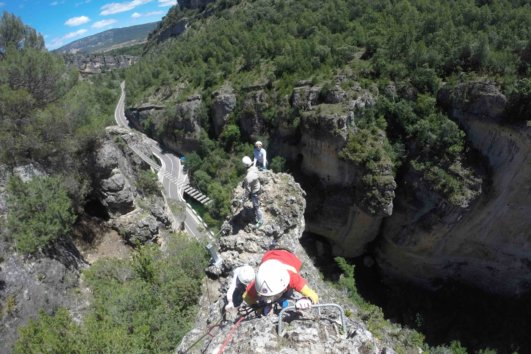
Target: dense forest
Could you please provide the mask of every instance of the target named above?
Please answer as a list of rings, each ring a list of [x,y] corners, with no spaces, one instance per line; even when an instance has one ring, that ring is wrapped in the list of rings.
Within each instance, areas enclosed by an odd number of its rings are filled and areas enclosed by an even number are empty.
[[[362,166],[366,172],[365,184],[368,191],[364,204],[369,212],[374,212],[380,198],[375,186],[386,182],[377,173],[384,166],[390,166],[396,173],[400,166],[408,166],[419,172],[440,195],[454,205],[462,205],[475,188],[474,170],[467,161],[469,153],[462,129],[435,103],[439,87],[478,79],[496,81],[510,101],[505,115],[507,124],[522,124],[529,118],[531,86],[531,9],[527,1],[386,1],[231,1],[227,0],[210,3],[205,11],[172,7],[161,26],[169,26],[184,18],[191,19],[189,30],[179,38],[164,43],[145,55],[141,63],[127,71],[128,105],[135,105],[151,100],[160,100],[160,92],[176,87],[178,95],[162,101],[167,107],[167,118],[147,123],[146,130],[156,137],[172,131],[173,105],[193,94],[201,94],[203,108],[200,119],[203,132],[200,149],[188,156],[193,182],[216,201],[204,218],[213,226],[226,215],[229,196],[221,186],[234,184],[237,180],[235,155],[251,152],[249,137],[243,134],[237,123],[247,109],[240,101],[218,139],[213,136],[209,112],[214,91],[229,83],[238,93],[249,86],[265,83],[270,105],[268,111],[262,112],[270,131],[282,124],[298,125],[302,112],[291,109],[288,102],[294,86],[303,79],[331,88],[334,76],[347,75],[346,89],[355,80],[364,87],[381,92],[377,104],[357,123],[362,132],[352,136],[341,156]],[[400,94],[396,96],[384,94],[391,83]],[[272,167],[280,170],[286,163],[278,156]],[[381,130],[386,132],[384,140],[379,139]],[[269,141],[267,131],[261,139]]]

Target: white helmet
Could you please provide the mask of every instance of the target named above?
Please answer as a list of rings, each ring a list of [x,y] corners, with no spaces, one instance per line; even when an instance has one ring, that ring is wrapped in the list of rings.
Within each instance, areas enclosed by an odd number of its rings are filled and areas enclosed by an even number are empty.
[[[242,159],[243,164],[247,167],[250,167],[253,163],[253,162],[250,157],[246,156],[245,155]]]
[[[255,287],[257,292],[260,296],[269,297],[277,295],[283,292],[289,284],[290,280],[290,276],[284,264],[276,260],[268,260],[260,265],[256,276]]]
[[[262,146],[262,142],[260,141],[256,141],[255,146]]]
[[[246,285],[247,285],[253,281],[255,277],[255,273],[253,268],[249,265],[245,265],[241,267],[240,268],[237,276],[240,282]]]

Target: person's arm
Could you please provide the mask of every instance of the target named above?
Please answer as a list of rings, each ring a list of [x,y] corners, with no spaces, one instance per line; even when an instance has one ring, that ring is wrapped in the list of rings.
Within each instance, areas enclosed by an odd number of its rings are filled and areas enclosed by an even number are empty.
[[[232,304],[232,300],[233,294],[236,288],[238,275],[238,267],[234,272],[229,288],[227,291],[226,297],[227,297],[228,304]]]
[[[316,292],[306,285],[299,291],[303,296],[304,296],[308,298],[312,301],[313,304],[317,304],[318,302],[318,296]]]
[[[266,168],[267,166],[267,154],[266,150],[262,148],[263,160],[263,167]]]
[[[290,286],[295,290],[311,300],[314,305],[318,302],[318,296],[316,292],[307,285],[307,281],[297,273],[290,272]]]
[[[242,296],[244,301],[250,306],[251,306],[257,303],[257,294],[255,288],[255,281],[253,281],[247,286],[246,290]]]

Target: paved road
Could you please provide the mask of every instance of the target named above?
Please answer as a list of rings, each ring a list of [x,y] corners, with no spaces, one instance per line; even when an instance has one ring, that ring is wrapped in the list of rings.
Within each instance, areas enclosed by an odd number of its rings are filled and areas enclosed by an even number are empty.
[[[165,194],[169,201],[174,200],[180,203],[185,203],[183,196],[183,189],[188,183],[188,176],[183,171],[183,167],[180,160],[173,154],[164,152],[160,147],[156,141],[148,138],[152,154],[160,160],[161,166],[153,166],[153,160],[138,151],[134,151],[142,158],[158,171],[158,177],[164,188]],[[192,208],[186,203],[185,230],[196,238],[201,239],[209,238],[211,234]],[[115,120],[119,126],[131,129],[128,121],[124,114],[125,92],[125,82],[121,82],[121,94],[115,110]]]

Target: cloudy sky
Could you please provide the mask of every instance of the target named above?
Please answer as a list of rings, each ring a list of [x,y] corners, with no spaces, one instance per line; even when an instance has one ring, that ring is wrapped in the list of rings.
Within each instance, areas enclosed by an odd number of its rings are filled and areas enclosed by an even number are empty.
[[[117,28],[158,21],[166,14],[170,6],[175,4],[177,0],[38,0],[0,0],[0,12],[7,11],[16,15],[26,24],[34,28],[44,36],[47,48],[53,50],[77,39],[101,32],[113,28]]]

